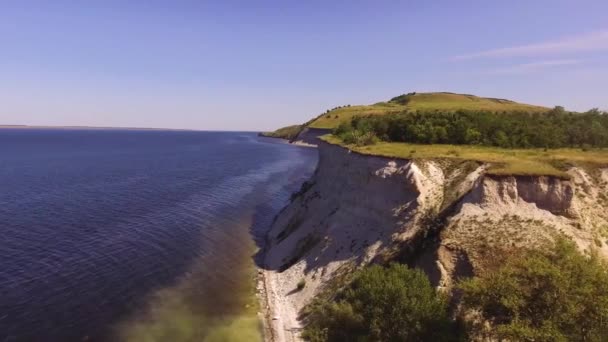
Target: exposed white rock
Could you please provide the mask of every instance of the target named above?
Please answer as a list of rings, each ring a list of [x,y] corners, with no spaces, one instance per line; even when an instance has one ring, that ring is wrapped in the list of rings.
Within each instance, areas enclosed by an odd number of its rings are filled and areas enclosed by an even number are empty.
[[[488,252],[493,248],[536,244],[551,239],[559,232],[572,237],[583,250],[596,245],[600,230],[608,226],[608,216],[599,197],[607,192],[608,170],[600,170],[601,184],[581,169],[570,169],[571,180],[548,177],[486,176],[487,165],[481,165],[465,175],[463,170],[456,169],[447,173],[438,162],[405,160],[363,155],[323,142],[319,147],[319,164],[308,188],[278,215],[268,235],[265,258],[264,280],[268,303],[267,317],[277,317],[270,322],[273,341],[298,341],[301,324],[297,318],[300,310],[333,279],[408,244],[415,245],[425,234],[434,234],[434,239],[413,261],[425,270],[437,287],[449,290],[457,277],[471,275],[483,265]],[[438,215],[443,218],[439,232],[429,232],[425,219]],[[602,242],[601,252],[608,256],[608,247]],[[298,282],[303,280],[306,285],[298,291]]]

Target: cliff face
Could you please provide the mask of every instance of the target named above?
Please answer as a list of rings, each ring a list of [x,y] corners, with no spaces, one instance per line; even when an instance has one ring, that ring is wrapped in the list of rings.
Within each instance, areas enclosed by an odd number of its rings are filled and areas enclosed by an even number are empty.
[[[424,269],[435,285],[449,290],[458,277],[471,275],[482,270],[492,261],[494,251],[505,251],[519,247],[540,244],[559,234],[565,234],[573,238],[582,250],[595,246],[608,256],[608,215],[603,208],[608,202],[608,170],[587,171],[573,168],[569,172],[571,180],[548,177],[486,176],[487,165],[472,162],[400,160],[356,154],[338,146],[320,143],[318,168],[311,179],[277,217],[269,233],[265,257],[266,283],[272,315],[279,317],[272,323],[276,330],[296,331],[299,327],[296,314],[317,294],[332,281],[360,266],[379,260],[399,259]],[[278,340],[298,339],[296,332]],[[305,280],[306,286],[297,291],[298,283]]]

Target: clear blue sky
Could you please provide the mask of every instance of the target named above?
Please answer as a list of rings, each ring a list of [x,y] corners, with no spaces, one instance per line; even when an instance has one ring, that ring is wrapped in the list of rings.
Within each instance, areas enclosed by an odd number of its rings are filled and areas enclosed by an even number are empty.
[[[505,98],[546,106],[562,105],[569,109],[584,110],[594,107],[608,109],[608,0],[446,1],[277,1],[47,1],[0,1],[0,124],[124,126],[236,130],[262,130],[305,121],[328,108],[344,104],[362,104],[380,101],[410,91],[450,91]]]

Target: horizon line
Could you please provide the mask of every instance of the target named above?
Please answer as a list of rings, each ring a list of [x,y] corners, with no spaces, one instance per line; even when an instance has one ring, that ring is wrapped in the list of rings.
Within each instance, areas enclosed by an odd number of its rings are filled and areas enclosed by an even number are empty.
[[[246,132],[257,133],[262,132],[255,130],[224,130],[220,129],[216,130],[200,129],[172,128],[143,127],[121,126],[98,126],[76,125],[36,125],[14,124],[0,124],[0,129],[71,129],[78,129],[101,130],[120,130],[165,131],[181,131],[204,132]]]

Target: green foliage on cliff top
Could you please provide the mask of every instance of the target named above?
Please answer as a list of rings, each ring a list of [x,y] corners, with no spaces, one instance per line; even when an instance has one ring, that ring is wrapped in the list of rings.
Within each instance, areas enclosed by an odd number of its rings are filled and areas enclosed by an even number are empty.
[[[283,127],[276,130],[272,132],[262,132],[261,135],[266,137],[279,138],[290,140],[294,139],[299,133],[302,129],[302,125],[293,125],[291,126]]]
[[[545,250],[531,250],[521,255],[512,256],[496,271],[487,273],[462,283],[460,287],[463,292],[464,305],[469,309],[480,310],[485,319],[493,323],[492,336],[494,340],[523,341],[604,341],[608,334],[608,266],[596,253],[588,257],[580,253],[574,243],[561,237],[552,248]]]
[[[343,106],[334,108],[323,114],[316,119],[309,123],[309,127],[331,129],[336,128],[340,123],[349,122],[354,116],[382,115],[393,114],[405,112],[434,110],[451,111],[461,110],[508,111],[542,112],[550,110],[548,108],[514,102],[509,100],[478,97],[473,95],[449,93],[445,92],[433,92],[431,93],[412,93],[398,96],[387,102],[382,102],[371,105]]]
[[[608,149],[592,149],[585,151],[581,149],[568,148],[558,149],[509,149],[471,145],[447,145],[437,144],[433,145],[401,143],[381,142],[366,146],[358,146],[354,144],[347,144],[338,137],[331,135],[327,135],[320,138],[329,143],[339,145],[362,154],[407,159],[445,159],[469,160],[492,164],[487,174],[502,175],[528,175],[535,176],[539,175],[554,176],[566,179],[570,177],[565,171],[568,166],[572,165],[584,167],[603,167],[608,166]]]
[[[333,132],[339,136],[352,131],[360,133],[371,133],[383,141],[428,144],[449,144],[494,146],[506,148],[534,148],[591,147],[608,147],[608,114],[595,109],[584,113],[567,112],[560,106],[543,113],[535,113],[516,111],[502,112],[458,110],[454,111],[444,111],[440,110],[380,116],[354,117],[347,123],[341,123]]]
[[[387,268],[372,266],[356,273],[352,282],[331,301],[317,301],[310,311],[303,336],[306,340],[318,342],[325,341],[444,341],[453,339],[450,335],[451,323],[447,314],[447,299],[436,292],[423,272],[419,270],[413,270],[399,264],[392,264]]]

